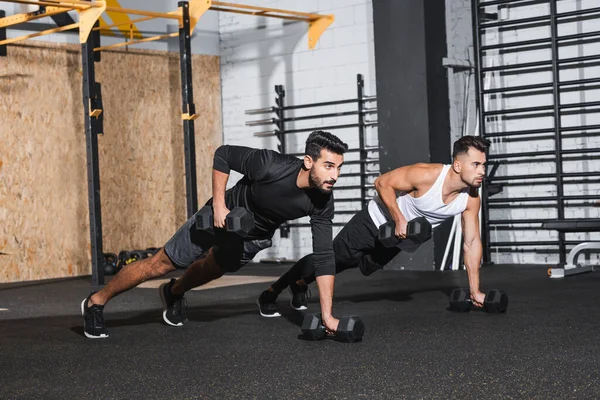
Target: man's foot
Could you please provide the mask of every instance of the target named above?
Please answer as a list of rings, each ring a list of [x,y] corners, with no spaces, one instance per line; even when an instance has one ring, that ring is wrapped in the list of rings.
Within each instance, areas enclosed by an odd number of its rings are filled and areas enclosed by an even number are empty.
[[[170,281],[162,284],[159,288],[159,293],[164,306],[163,317],[164,321],[169,325],[174,326],[182,326],[187,319],[186,314],[187,302],[184,295],[174,295],[171,291],[171,289],[176,280],[172,278]]]
[[[308,298],[310,298],[310,292],[307,285],[299,285],[295,283],[290,285],[290,289],[292,294],[292,298],[290,304],[292,308],[298,311],[306,310],[308,303]]]
[[[257,300],[257,304],[259,308],[260,315],[264,317],[280,317],[281,315],[278,308],[277,303],[276,305],[277,294],[271,291],[263,291]]]
[[[87,338],[96,339],[109,337],[103,315],[104,306],[93,304],[88,307],[88,303],[91,296],[96,292],[92,292],[89,296],[82,301],[81,306],[81,311],[84,318],[84,333]]]

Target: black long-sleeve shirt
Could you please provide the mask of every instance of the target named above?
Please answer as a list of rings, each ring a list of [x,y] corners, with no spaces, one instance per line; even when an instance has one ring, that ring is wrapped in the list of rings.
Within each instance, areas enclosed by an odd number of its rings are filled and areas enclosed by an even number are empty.
[[[283,155],[274,151],[237,146],[223,145],[215,151],[213,168],[228,175],[232,169],[245,176],[232,188],[226,191],[225,198],[226,205],[230,210],[234,207],[243,207],[254,213],[255,225],[249,234],[248,239],[271,238],[275,231],[283,222],[306,216],[310,216],[315,272],[316,276],[335,274],[335,263],[332,242],[332,221],[334,214],[333,194],[324,194],[315,188],[298,189],[297,180],[303,161],[293,156]]]

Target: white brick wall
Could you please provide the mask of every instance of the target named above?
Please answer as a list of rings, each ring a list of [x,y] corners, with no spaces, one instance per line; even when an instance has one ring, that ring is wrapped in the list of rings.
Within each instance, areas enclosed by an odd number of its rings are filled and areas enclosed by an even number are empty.
[[[277,138],[256,138],[252,133],[274,129],[275,125],[247,127],[244,122],[272,117],[273,115],[244,115],[245,110],[274,106],[275,96],[274,85],[283,84],[286,92],[285,104],[290,105],[353,98],[357,96],[356,73],[362,73],[365,80],[365,94],[375,95],[375,77],[372,3],[367,0],[308,0],[301,2],[289,0],[253,0],[240,3],[276,8],[335,15],[335,21],[323,34],[314,50],[308,50],[307,25],[301,21],[292,23],[283,20],[226,13],[220,13],[219,26],[221,37],[221,63],[224,143],[263,148],[277,149]],[[289,238],[281,238],[276,234],[273,247],[261,253],[257,260],[266,257],[298,258],[312,251],[310,228],[293,228]],[[316,128],[324,126],[357,122],[356,116],[350,116],[288,123],[286,129]],[[296,116],[354,110],[356,105],[343,105],[291,111],[285,116]],[[307,132],[287,136],[287,152],[294,153],[303,151]],[[348,143],[351,149],[358,147],[358,128],[331,131]],[[338,203],[336,210],[360,208],[359,203]],[[369,140],[368,145],[376,144],[377,136],[374,128],[367,128]],[[358,196],[358,192],[338,191],[335,198]],[[359,179],[340,179],[339,186],[357,184]],[[346,166],[342,172],[358,172],[358,166]],[[351,216],[336,216],[335,221],[347,221]],[[357,154],[348,154],[346,160],[357,159]],[[232,176],[230,186],[240,177]],[[368,119],[377,119],[375,114]],[[296,222],[308,222],[304,219]]]
[[[472,61],[472,44],[466,44],[461,35],[470,29],[470,1],[462,0],[457,1],[451,0],[448,5],[449,45],[449,57],[461,58],[460,54],[467,53]],[[549,37],[550,33],[549,26],[536,28],[503,30],[489,29],[483,39],[484,45]],[[532,96],[489,96],[487,108],[491,110],[551,105],[553,101],[551,93]],[[553,128],[553,117],[513,118],[488,122],[486,126],[487,132],[493,132],[548,128]],[[489,52],[484,65],[491,65],[492,59],[495,65],[548,60],[552,57],[548,48],[533,51],[501,53],[497,51]],[[491,153],[516,153],[549,150],[554,150],[554,140],[538,140],[534,138],[528,141],[512,142],[500,139],[494,141]],[[524,209],[512,204],[510,208],[491,210],[490,219],[544,219],[557,217],[556,209],[548,208]],[[551,72],[535,72],[526,74],[511,75],[492,74],[492,87],[504,87],[549,82],[552,78]],[[554,240],[559,235],[552,231],[529,231],[525,230],[503,231],[499,230],[491,233],[491,241],[525,241]],[[499,12],[499,19],[517,19],[549,14],[549,4],[535,4],[527,7],[505,8],[487,7],[486,12]],[[494,253],[492,260],[499,263],[554,263],[558,261],[558,254],[512,253]],[[551,173],[555,171],[554,162],[518,163],[501,166],[497,173],[501,176],[522,174]],[[552,196],[556,194],[555,185],[542,185],[516,186],[507,187],[498,197]],[[599,30],[600,23],[597,19],[559,24],[559,35],[565,35]],[[590,44],[559,47],[559,57],[564,58],[598,54],[600,50],[598,42]],[[595,89],[573,92],[566,92],[561,95],[561,104],[596,101],[600,100],[600,91]],[[600,124],[600,112],[562,116],[562,127]],[[561,81],[596,77],[600,77],[600,67],[592,67],[561,70],[560,77]],[[600,184],[569,184],[564,186],[564,195],[597,195],[600,200]],[[565,210],[565,218],[600,218],[600,207],[570,207]],[[557,3],[559,13],[599,6],[597,0],[566,0]],[[600,138],[563,139],[563,149],[600,148]],[[596,161],[563,162],[564,172],[589,171],[600,171],[600,163]],[[457,77],[450,78],[451,102],[456,108],[464,99],[464,92]],[[600,235],[594,234],[567,234],[566,240],[598,240]],[[471,115],[475,112],[474,105],[470,101]],[[454,131],[458,124],[453,122]]]

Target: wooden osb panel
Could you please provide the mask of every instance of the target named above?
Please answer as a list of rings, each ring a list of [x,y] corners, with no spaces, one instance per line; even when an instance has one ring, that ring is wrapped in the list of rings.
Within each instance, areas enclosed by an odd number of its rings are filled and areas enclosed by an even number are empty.
[[[41,42],[29,42],[24,46],[11,46],[0,64],[0,238],[0,283],[91,274],[86,161],[81,84],[81,65],[79,46],[46,44]],[[185,182],[179,63],[178,53],[130,50],[103,53],[101,62],[96,64],[97,79],[102,85],[105,133],[99,139],[104,252],[163,245],[186,219]],[[212,155],[222,140],[221,129],[219,59],[213,56],[193,55],[195,105],[200,117],[195,121],[198,188],[200,205],[210,196]]]

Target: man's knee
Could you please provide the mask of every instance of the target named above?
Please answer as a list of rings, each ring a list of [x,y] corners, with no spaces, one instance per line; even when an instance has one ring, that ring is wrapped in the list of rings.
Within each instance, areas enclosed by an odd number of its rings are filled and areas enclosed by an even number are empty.
[[[148,259],[152,277],[162,276],[166,274],[175,270],[176,268],[174,264],[165,252],[163,248],[150,258]]]

